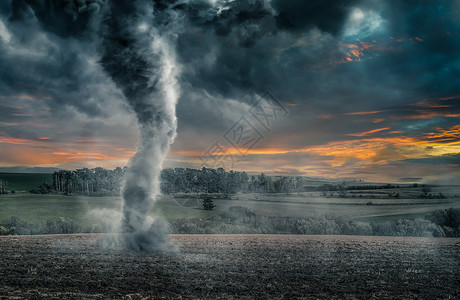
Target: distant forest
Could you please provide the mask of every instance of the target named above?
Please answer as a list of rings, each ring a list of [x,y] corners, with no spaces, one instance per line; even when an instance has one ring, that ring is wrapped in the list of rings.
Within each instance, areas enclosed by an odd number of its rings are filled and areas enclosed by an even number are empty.
[[[258,193],[262,194],[281,193],[295,193],[299,194],[313,192],[326,198],[369,198],[382,199],[397,198],[442,199],[447,197],[441,193],[432,193],[431,187],[418,183],[404,185],[382,184],[370,184],[360,181],[336,182],[300,176],[268,176],[263,173],[256,175],[250,175],[245,172],[233,171],[226,171],[222,168],[215,169],[207,168],[198,169],[184,168],[162,169],[160,186],[162,194],[179,194],[183,193],[204,194],[223,194],[223,196],[238,193]],[[16,179],[11,184],[4,178],[0,178],[0,194],[4,194],[20,192],[27,190],[31,193],[42,194],[54,193],[68,195],[114,196],[120,193],[127,167],[110,170],[99,167],[93,169],[61,170],[47,175],[45,179],[35,176],[27,179],[28,185],[24,186],[25,177],[20,180],[13,177],[5,177]],[[386,190],[381,192],[372,192],[379,189]],[[399,188],[408,188],[413,190],[403,190]],[[367,205],[373,205],[372,200]],[[19,174],[24,176],[29,174]]]
[[[247,193],[252,193],[301,192],[305,190],[306,179],[299,176],[295,177],[285,176],[274,179],[264,174],[253,176],[249,176],[246,172],[230,171],[226,171],[222,168],[215,169],[205,168],[200,169],[180,168],[169,168],[162,170],[160,187],[163,194],[182,193],[222,193],[233,194],[238,192]],[[53,182],[51,186],[45,183],[40,186],[38,190],[32,191],[38,193],[60,193],[68,195],[73,194],[100,195],[118,195],[122,186],[124,175],[127,169],[119,167],[113,170],[109,170],[99,167],[92,169],[85,168],[72,171],[62,170],[53,173]]]

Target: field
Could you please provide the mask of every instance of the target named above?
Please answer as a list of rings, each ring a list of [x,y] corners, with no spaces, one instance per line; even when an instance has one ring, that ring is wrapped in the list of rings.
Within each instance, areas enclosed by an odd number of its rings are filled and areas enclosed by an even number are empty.
[[[171,233],[247,233],[312,234],[397,235],[416,236],[459,236],[457,225],[448,228],[432,226],[421,220],[428,214],[434,211],[460,207],[460,186],[427,186],[406,183],[401,185],[350,181],[346,182],[315,180],[309,178],[309,185],[305,187],[306,192],[260,194],[262,193],[211,194],[215,207],[211,212],[202,208],[203,194],[179,193],[159,196],[153,210],[149,212],[152,216],[158,216],[170,221]],[[114,196],[101,197],[77,195],[66,196],[61,194],[33,194],[20,191],[20,187],[25,190],[36,189],[41,182],[51,180],[51,174],[2,174],[12,186],[18,187],[15,193],[0,195],[0,234],[89,233],[111,232],[120,219],[121,203],[120,197]],[[236,206],[247,208],[256,214],[257,220],[249,215],[228,216],[229,209]],[[303,219],[298,222],[294,218]]]
[[[271,194],[267,195],[253,194],[243,194],[233,196],[231,200],[215,200],[217,210],[226,211],[229,207],[237,205],[248,207],[261,215],[270,216],[293,217],[315,216],[328,214],[332,214],[349,218],[359,221],[374,222],[385,221],[389,219],[400,218],[422,218],[427,213],[434,210],[452,207],[456,208],[460,206],[460,197],[452,197],[444,199],[428,199],[406,198],[394,199],[369,197],[356,198],[324,197],[319,193],[287,194]],[[460,187],[444,187],[445,190],[449,190],[453,196],[454,192],[460,194]],[[368,191],[368,193],[375,193],[375,191]],[[368,204],[372,201],[372,205]]]
[[[120,197],[96,197],[74,196],[30,194],[13,194],[8,195],[0,195],[0,221],[5,220],[13,216],[30,222],[34,221],[55,220],[63,218],[71,219],[83,225],[89,225],[98,221],[99,216],[93,216],[91,212],[97,212],[104,209],[112,210],[118,213],[121,209],[121,201]],[[162,215],[169,219],[178,218],[186,218],[207,217],[220,213],[217,211],[203,211],[205,210],[181,206],[175,201],[173,197],[163,196],[162,199],[151,213],[153,215]]]
[[[258,216],[277,217],[300,217],[323,216],[329,214],[348,218],[360,222],[381,222],[390,220],[422,218],[431,211],[450,208],[460,208],[460,186],[430,186],[428,194],[422,197],[423,185],[372,183],[352,181],[344,182],[322,179],[309,178],[308,192],[286,194],[282,193],[263,194],[255,193],[244,194],[239,193],[214,200],[215,207],[213,211],[205,211],[201,205],[202,197],[188,194],[178,195],[161,195],[152,213],[170,220],[185,218],[205,218],[224,213],[232,206],[242,206],[253,210]],[[44,182],[52,184],[52,174],[32,174],[0,173],[0,178],[7,180],[9,184],[8,190],[15,190],[17,194],[0,195],[0,222],[14,216],[27,221],[36,221],[70,219],[84,227],[91,226],[99,222],[100,214],[95,212],[105,209],[120,211],[121,201],[119,197],[109,196],[103,197],[50,194],[45,195],[24,193],[20,192],[35,189]],[[341,192],[337,190],[328,190],[318,191],[323,187],[336,187],[340,184],[351,189]]]
[[[404,299],[458,299],[460,295],[460,239],[338,236],[216,235],[173,235],[172,239],[178,246],[178,252],[133,252],[126,250],[101,248],[97,242],[104,235],[49,235],[45,236],[0,236],[0,282],[0,298],[29,299],[60,299],[64,298],[83,299],[115,298],[119,299],[174,298],[255,298],[360,299],[393,298]]]
[[[379,222],[393,219],[406,218],[423,218],[426,213],[439,209],[453,208],[460,208],[460,199],[451,197],[444,199],[418,199],[414,198],[404,199],[348,198],[331,198],[323,197],[319,194],[310,193],[301,195],[272,194],[268,195],[254,194],[240,194],[234,195],[229,199],[215,199],[214,203],[216,206],[213,211],[204,211],[201,205],[201,199],[187,198],[177,198],[171,195],[163,195],[159,197],[158,202],[151,214],[160,215],[167,219],[190,218],[204,218],[223,213],[233,206],[245,206],[262,216],[297,217],[319,216],[330,214],[346,217],[356,221],[369,222]],[[12,216],[28,221],[66,218],[71,219],[83,226],[97,223],[101,220],[90,213],[103,209],[109,209],[120,212],[121,202],[120,197],[100,197],[26,194],[0,195],[0,221],[4,221]],[[372,205],[368,205],[368,201],[372,201]],[[460,193],[457,188],[456,192]]]

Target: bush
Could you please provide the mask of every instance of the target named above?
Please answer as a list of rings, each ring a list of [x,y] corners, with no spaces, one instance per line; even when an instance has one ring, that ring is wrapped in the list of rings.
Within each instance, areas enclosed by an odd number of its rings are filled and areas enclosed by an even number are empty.
[[[71,219],[63,218],[56,221],[54,220],[47,220],[42,222],[38,222],[32,223],[21,220],[15,217],[11,217],[11,218],[7,220],[0,224],[0,235],[25,235],[48,234],[64,234],[77,233],[81,232],[81,227]]]
[[[246,207],[238,206],[233,206],[228,209],[228,210],[223,216],[230,219],[235,220],[241,219],[252,218],[256,216],[255,212]]]
[[[448,208],[450,209],[438,210],[434,211],[425,216],[425,219],[430,221],[439,226],[443,229],[445,236],[452,237],[460,237],[460,208]]]
[[[72,220],[66,218],[62,218],[56,221],[50,220],[45,221],[43,225],[42,226],[41,231],[42,233],[51,234],[64,234],[77,233],[81,232],[81,227]]]
[[[356,223],[351,220],[331,215],[320,217],[297,218],[287,217],[275,217],[257,216],[255,212],[245,207],[239,206],[229,207],[227,212],[220,216],[216,216],[206,219],[181,219],[171,221],[171,228],[174,233],[245,233],[272,234],[351,234],[368,235],[372,233],[370,225],[361,223]]]
[[[395,221],[391,222],[389,221],[381,223],[371,223],[372,231],[373,235],[382,236],[405,236],[428,237],[439,237],[445,235],[441,227],[427,220],[419,219],[413,220],[402,219]]]
[[[7,235],[8,233],[8,229],[6,227],[2,226],[0,226],[0,235]]]
[[[223,214],[203,219],[199,218],[191,219],[175,219],[170,222],[171,233],[196,234],[207,234],[211,233],[222,234],[234,233],[273,234],[354,235],[401,236],[439,237],[443,236],[452,237],[459,237],[460,224],[460,209],[449,209],[435,211],[427,215],[425,219],[410,220],[406,219],[369,224],[356,222],[347,218],[330,215],[303,218],[258,216],[255,212],[246,207],[236,206],[230,208]],[[84,229],[71,219],[63,218],[56,220],[39,221],[32,223],[13,217],[0,223],[0,235],[16,234],[20,235],[29,234],[63,234],[87,232],[110,232],[110,228],[94,224]]]
[[[329,215],[318,217],[292,218],[293,217],[275,217],[257,216],[254,211],[242,206],[236,206],[231,208],[221,216],[216,216],[206,219],[183,219],[171,221],[171,228],[173,233],[246,233],[269,234],[301,234],[324,235],[361,235],[394,236],[408,236],[433,237],[446,236],[445,231],[438,225],[424,219],[409,220],[405,219],[369,224],[356,222],[350,219]]]

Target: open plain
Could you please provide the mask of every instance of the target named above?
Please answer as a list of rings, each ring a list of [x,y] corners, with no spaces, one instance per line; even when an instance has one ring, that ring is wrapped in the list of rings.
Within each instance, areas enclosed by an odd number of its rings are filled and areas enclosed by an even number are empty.
[[[29,299],[53,298],[88,299],[203,298],[259,298],[356,299],[389,298],[460,299],[460,239],[341,236],[251,235],[172,235],[171,239],[177,246],[175,251],[163,252],[137,252],[128,250],[103,248],[98,241],[108,236],[100,234],[80,234],[74,235],[18,236],[0,236],[0,298]]]

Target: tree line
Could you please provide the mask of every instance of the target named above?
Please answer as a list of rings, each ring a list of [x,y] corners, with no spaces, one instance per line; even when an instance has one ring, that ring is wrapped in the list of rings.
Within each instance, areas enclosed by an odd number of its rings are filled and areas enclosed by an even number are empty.
[[[306,179],[299,176],[282,176],[274,179],[264,174],[249,176],[246,172],[232,171],[234,170],[226,171],[222,168],[214,169],[202,167],[202,169],[180,168],[171,168],[163,169],[160,176],[161,180],[160,188],[163,194],[186,193],[214,193],[233,194],[238,192],[247,193],[284,193],[301,192],[306,190]],[[66,170],[61,170],[53,173],[53,185],[43,184],[37,189],[30,192],[43,194],[50,193],[59,193],[67,195],[76,194],[95,195],[99,196],[114,195],[119,195],[127,167],[110,170],[99,167],[92,169],[85,168],[72,171]]]
[[[315,186],[309,178],[298,176],[268,176],[263,173],[256,175],[250,175],[244,172],[230,170],[226,171],[222,168],[215,169],[207,168],[198,169],[186,168],[168,168],[161,171],[160,189],[163,194],[191,193],[196,194],[234,194],[239,192],[244,193],[261,193],[265,194],[276,193],[287,193],[322,192],[323,197],[355,198],[363,195],[354,195],[359,191],[399,188],[401,186],[388,184],[380,185],[346,185],[345,182],[334,184],[326,183]],[[44,183],[37,188],[28,192],[40,194],[55,193],[69,195],[116,196],[120,193],[127,167],[122,168],[118,167],[112,170],[97,167],[92,169],[86,168],[74,170],[60,170],[52,174],[52,184]],[[435,199],[447,198],[442,193],[436,194],[431,193],[431,187],[420,185],[421,191],[420,195],[411,197]],[[8,181],[0,179],[0,194],[8,193]],[[381,196],[380,198],[399,198],[400,194],[395,192]],[[370,194],[370,198],[378,198],[378,195]],[[419,187],[415,183],[412,187]]]
[[[74,194],[99,195],[101,196],[112,195],[119,195],[126,168],[122,168],[118,167],[113,170],[109,170],[99,167],[92,169],[85,168],[74,170],[76,171],[61,170],[53,173],[53,181],[52,186],[49,186],[45,183],[40,186],[38,192],[43,193],[55,192],[67,195]]]
[[[182,193],[224,193],[233,194],[240,191],[242,192],[248,189],[249,179],[248,174],[245,172],[232,171],[227,172],[222,168],[214,169],[202,167],[202,169],[180,168],[175,168],[163,169],[161,173],[161,190],[163,194]]]

